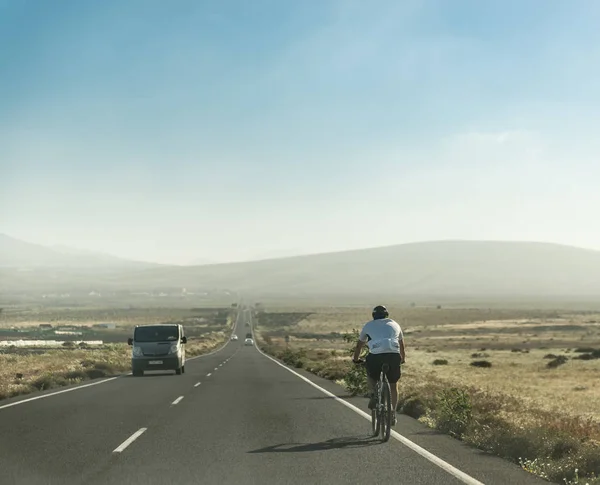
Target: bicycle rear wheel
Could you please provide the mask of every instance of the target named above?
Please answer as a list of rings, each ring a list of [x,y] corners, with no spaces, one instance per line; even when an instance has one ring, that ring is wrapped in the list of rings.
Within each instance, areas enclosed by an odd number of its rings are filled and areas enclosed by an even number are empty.
[[[380,421],[379,417],[378,404],[379,400],[378,397],[380,393],[379,388],[379,382],[376,386],[374,395],[376,400],[375,407],[371,411],[372,436],[376,438],[379,434]]]
[[[379,434],[379,425],[378,414],[376,409],[372,409],[374,410],[371,410],[371,416],[372,432],[372,436],[376,438]]]
[[[381,437],[382,441],[386,442],[389,440],[391,432],[392,413],[391,396],[391,392],[389,383],[386,378],[383,383],[381,397],[381,403],[382,405],[380,421],[381,421],[380,427],[381,433]]]

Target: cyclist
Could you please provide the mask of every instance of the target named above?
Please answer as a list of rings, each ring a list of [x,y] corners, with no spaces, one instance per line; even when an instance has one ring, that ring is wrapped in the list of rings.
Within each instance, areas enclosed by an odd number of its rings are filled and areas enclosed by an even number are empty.
[[[405,360],[405,350],[402,330],[399,324],[389,317],[389,313],[385,306],[379,305],[372,310],[372,320],[363,325],[354,353],[353,362],[360,363],[359,357],[364,344],[368,346],[369,352],[365,360],[367,375],[367,382],[370,396],[369,409],[373,409],[377,400],[374,394],[375,384],[379,378],[383,363],[388,363],[387,378],[390,384],[392,409],[394,409],[392,424],[396,425],[396,409],[398,401],[398,383],[401,373],[400,366]]]

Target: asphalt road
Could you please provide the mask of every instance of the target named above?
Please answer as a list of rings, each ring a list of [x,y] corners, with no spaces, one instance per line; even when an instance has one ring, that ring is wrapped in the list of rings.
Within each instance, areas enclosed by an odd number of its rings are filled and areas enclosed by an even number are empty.
[[[411,418],[400,416],[393,437],[385,444],[369,437],[370,423],[361,413],[367,412],[366,399],[347,397],[340,386],[302,371],[290,370],[261,353],[253,346],[244,346],[244,336],[248,329],[240,322],[236,331],[241,340],[230,342],[216,353],[187,361],[185,374],[159,373],[138,378],[124,376],[63,392],[40,393],[19,399],[0,401],[0,485],[95,484],[303,484],[409,483],[414,484],[536,484],[547,483],[528,474],[515,465],[469,448],[446,436],[435,433]],[[34,401],[27,398],[45,396]]]

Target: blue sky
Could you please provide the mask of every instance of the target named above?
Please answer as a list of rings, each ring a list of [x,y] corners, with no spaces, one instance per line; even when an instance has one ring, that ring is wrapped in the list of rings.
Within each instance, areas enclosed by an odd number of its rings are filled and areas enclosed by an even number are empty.
[[[259,1],[59,0],[0,0],[0,232],[43,244],[61,244],[161,262],[226,261],[441,239],[503,239],[550,241],[600,249],[600,233],[595,222],[600,204],[600,137],[596,136],[600,101],[600,4],[593,1],[446,1],[420,0],[367,2],[351,0]]]

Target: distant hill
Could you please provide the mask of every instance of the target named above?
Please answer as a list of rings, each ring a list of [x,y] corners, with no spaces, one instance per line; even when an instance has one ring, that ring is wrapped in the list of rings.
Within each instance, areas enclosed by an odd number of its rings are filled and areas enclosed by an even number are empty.
[[[204,265],[219,264],[219,262],[211,259],[205,258],[197,258],[187,263],[187,266],[195,266]]]
[[[91,269],[103,267],[103,268],[126,269],[159,267],[157,264],[126,260],[113,256],[95,252],[70,248],[63,246],[54,246],[50,247],[19,240],[4,234],[0,234],[0,267],[28,269],[39,268],[86,268]]]
[[[600,252],[556,244],[524,242],[443,241],[405,244],[386,247],[238,263],[193,267],[164,268],[147,270],[127,281],[134,284],[166,284],[173,281],[190,289],[199,285],[260,293],[289,294],[440,295],[535,295],[539,296],[564,295],[573,296],[580,295],[593,296],[600,295]]]
[[[0,291],[28,291],[69,290],[79,288],[122,291],[148,291],[167,288],[184,288],[188,291],[225,289],[249,295],[312,296],[326,297],[348,295],[408,298],[426,296],[445,298],[494,298],[498,297],[537,298],[586,298],[600,301],[600,252],[555,244],[522,242],[445,241],[406,244],[377,248],[236,263],[195,266],[110,266],[115,269],[108,272],[98,258],[92,265],[89,256],[82,256],[90,265],[79,270],[57,269],[31,271],[3,270],[0,275]],[[18,243],[20,263],[56,264],[78,256],[61,254],[44,247]],[[4,262],[7,258],[5,237],[0,250]],[[12,259],[18,253],[11,248]]]

